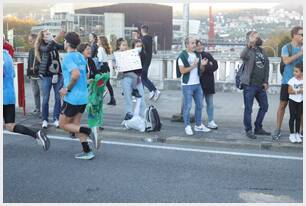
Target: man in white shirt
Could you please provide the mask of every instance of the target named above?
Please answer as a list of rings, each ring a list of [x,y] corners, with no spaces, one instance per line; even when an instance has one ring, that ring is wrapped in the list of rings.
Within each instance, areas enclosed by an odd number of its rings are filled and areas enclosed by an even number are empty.
[[[196,124],[194,127],[195,131],[207,132],[211,131],[202,124],[202,109],[203,93],[201,87],[199,78],[201,72],[205,71],[205,66],[208,62],[207,58],[202,60],[200,56],[195,52],[196,46],[196,42],[194,38],[188,37],[185,41],[186,50],[182,51],[177,60],[177,76],[182,77],[181,81],[183,96],[183,117],[184,121],[185,131],[187,135],[193,135],[192,129],[190,125],[190,112],[192,104],[192,98],[194,98],[195,104],[195,120]]]

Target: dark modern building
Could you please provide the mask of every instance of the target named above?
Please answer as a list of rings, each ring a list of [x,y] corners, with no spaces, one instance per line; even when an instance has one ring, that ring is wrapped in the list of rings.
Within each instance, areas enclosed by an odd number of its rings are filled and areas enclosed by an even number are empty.
[[[158,35],[158,48],[163,50],[167,50],[171,49],[172,39],[172,24],[173,14],[172,7],[168,6],[155,4],[135,3],[123,3],[121,4],[116,4],[108,6],[88,8],[81,9],[75,10],[75,14],[93,14],[116,13],[123,13],[125,16],[125,27],[136,27],[140,28],[141,24],[146,24],[150,27],[149,31],[151,35]]]

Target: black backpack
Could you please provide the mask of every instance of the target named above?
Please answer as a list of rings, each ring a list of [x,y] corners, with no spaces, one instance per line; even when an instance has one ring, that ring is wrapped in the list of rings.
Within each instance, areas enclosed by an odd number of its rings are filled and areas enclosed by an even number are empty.
[[[154,131],[160,131],[161,129],[162,124],[161,124],[159,115],[156,108],[155,107],[151,105],[152,106],[148,106],[150,107],[146,109],[145,114],[145,120],[146,130],[147,132]]]
[[[241,82],[241,77],[245,67],[245,63],[243,62],[239,68],[236,74],[235,81],[236,87],[241,90],[243,89],[243,86]]]
[[[281,57],[280,68],[280,72],[283,77],[284,70],[286,65],[283,61]],[[292,44],[290,43],[288,43],[287,46],[289,57],[292,56]]]

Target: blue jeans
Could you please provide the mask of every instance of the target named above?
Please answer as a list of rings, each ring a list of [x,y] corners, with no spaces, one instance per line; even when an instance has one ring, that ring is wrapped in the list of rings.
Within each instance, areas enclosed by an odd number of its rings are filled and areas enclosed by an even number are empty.
[[[268,110],[268,103],[267,94],[265,90],[260,86],[257,86],[254,85],[250,86],[244,86],[243,94],[244,96],[244,107],[245,105],[244,114],[244,122],[245,130],[247,131],[252,130],[252,125],[251,120],[252,110],[254,99],[255,98],[256,99],[258,103],[260,108],[259,109],[255,123],[255,129],[263,128],[262,127],[262,123],[266,113]]]
[[[194,99],[195,105],[195,121],[197,126],[200,126],[202,123],[202,110],[203,104],[202,106],[203,98],[203,93],[200,84],[195,84],[197,85],[182,85],[183,99],[183,113],[184,125],[186,128],[189,124],[190,126],[190,112],[192,105],[192,98]]]
[[[121,80],[121,84],[123,91],[125,103],[124,105],[125,109],[125,114],[130,113],[128,114],[132,114],[134,113],[133,108],[132,96],[133,84],[133,78],[126,76]],[[140,84],[137,84],[137,88],[139,92],[139,94],[143,97],[141,97],[140,116],[142,116],[144,115],[145,107],[146,107],[144,99],[144,88],[141,82]]]
[[[214,120],[214,107],[213,98],[213,94],[205,95],[204,93],[204,97],[206,102],[206,109],[208,117],[208,122],[210,122]]]
[[[148,72],[149,66],[143,66],[141,77],[141,79],[143,84],[150,92],[155,91],[157,90],[153,83],[148,79]]]
[[[45,76],[47,77],[43,77],[41,81],[43,95],[42,108],[42,119],[48,121],[49,111],[49,101],[51,89],[53,87],[55,101],[53,113],[53,121],[58,120],[59,120],[60,113],[61,107],[61,100],[59,90],[62,88],[63,84],[63,80],[62,76],[59,76],[58,82],[56,84],[52,84],[52,77]]]

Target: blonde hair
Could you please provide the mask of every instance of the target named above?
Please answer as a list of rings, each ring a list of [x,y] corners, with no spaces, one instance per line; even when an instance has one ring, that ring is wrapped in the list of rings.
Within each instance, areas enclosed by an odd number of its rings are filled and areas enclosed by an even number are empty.
[[[111,47],[109,43],[107,38],[104,36],[100,36],[97,38],[101,41],[100,42],[99,46],[103,47],[108,55],[110,55],[112,51],[111,52]]]
[[[40,47],[44,42],[44,32],[45,32],[49,31],[46,29],[41,31],[40,31],[37,36],[35,43],[35,57],[38,62],[42,62],[41,61]]]

